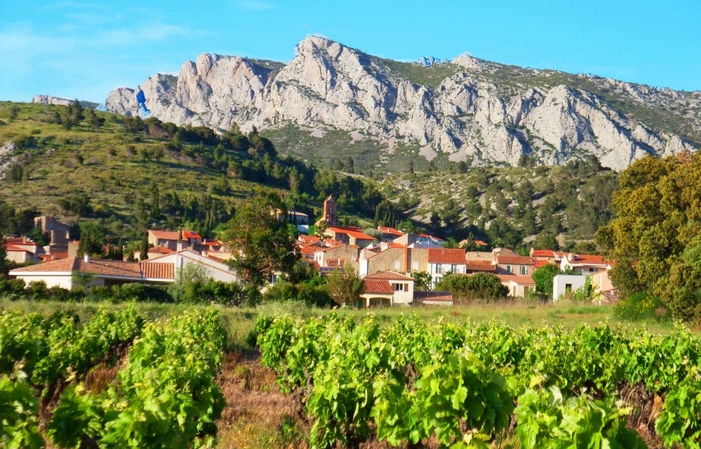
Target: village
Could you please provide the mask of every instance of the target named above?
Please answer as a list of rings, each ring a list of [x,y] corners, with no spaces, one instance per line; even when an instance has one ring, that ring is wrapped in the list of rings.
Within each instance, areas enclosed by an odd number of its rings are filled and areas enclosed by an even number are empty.
[[[551,264],[562,272],[554,277],[552,297],[554,301],[588,287],[587,297],[598,303],[612,302],[617,296],[608,274],[614,263],[602,256],[574,254],[547,249],[531,249],[529,255],[522,255],[506,248],[494,248],[489,251],[487,242],[475,240],[472,246],[482,250],[467,250],[463,248],[446,248],[443,239],[424,233],[407,233],[391,227],[380,226],[370,235],[360,227],[338,226],[337,207],[331,195],[323,203],[323,215],[316,223],[317,235],[309,235],[309,216],[298,211],[276,212],[277,220],[293,223],[300,232],[294,246],[299,258],[323,276],[348,266],[363,279],[364,287],[360,300],[354,305],[363,308],[409,305],[454,305],[452,292],[436,289],[441,280],[449,274],[470,276],[479,273],[490,273],[497,277],[508,292],[510,298],[530,298],[535,296],[536,284],[532,276],[537,269]],[[221,241],[204,238],[194,231],[148,230],[148,254],[133,253],[133,261],[94,259],[88,254],[79,255],[79,242],[69,238],[69,226],[51,217],[42,216],[35,218],[35,226],[50,237],[50,243],[43,247],[25,236],[5,238],[6,259],[22,266],[9,271],[9,279],[22,279],[25,284],[42,283],[48,288],[57,287],[71,291],[78,275],[89,276],[89,285],[107,287],[130,283],[139,283],[165,286],[177,281],[179,273],[189,265],[197,266],[207,278],[226,283],[240,281],[228,262],[234,255],[229,247]],[[284,272],[269,276],[264,290],[284,278]],[[422,285],[416,285],[417,273],[422,277]]]

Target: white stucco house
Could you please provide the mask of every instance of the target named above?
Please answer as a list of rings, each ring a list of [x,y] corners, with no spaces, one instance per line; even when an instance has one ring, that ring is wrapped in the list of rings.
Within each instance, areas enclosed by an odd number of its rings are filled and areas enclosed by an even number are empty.
[[[406,305],[411,304],[414,299],[414,278],[390,271],[385,271],[366,276],[363,280],[365,284],[365,292],[362,296],[364,304],[361,305],[367,308],[371,307],[401,305]]]
[[[189,250],[184,250],[171,254],[139,262],[125,262],[121,261],[92,259],[87,255],[82,258],[70,258],[47,262],[11,270],[9,276],[24,280],[27,285],[32,282],[44,282],[48,288],[59,287],[70,290],[74,285],[76,275],[83,275],[89,278],[89,286],[108,286],[129,283],[167,284],[175,282],[179,271],[189,264],[196,264],[202,267],[206,276],[217,281],[232,282],[237,280],[236,275],[230,271],[227,265],[205,257]]]

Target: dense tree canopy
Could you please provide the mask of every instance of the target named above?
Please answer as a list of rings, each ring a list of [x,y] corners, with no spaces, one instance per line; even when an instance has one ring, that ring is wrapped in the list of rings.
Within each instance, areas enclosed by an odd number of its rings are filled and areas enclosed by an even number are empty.
[[[613,195],[612,204],[617,217],[608,225],[601,227],[596,235],[597,243],[608,251],[609,256],[617,262],[611,272],[612,281],[625,297],[643,291],[660,297],[676,318],[689,319],[701,317],[701,229],[701,158],[697,155],[680,154],[662,159],[647,157],[637,161],[620,175],[619,182],[620,188]]]
[[[498,276],[491,273],[477,273],[472,275],[454,274],[451,273],[444,276],[434,289],[437,291],[450,291],[454,296],[456,300],[491,300],[505,298],[508,294],[508,288],[502,284]]]
[[[244,282],[256,286],[262,286],[269,276],[278,273],[286,274],[290,272],[298,257],[294,249],[293,240],[288,232],[286,223],[279,221],[275,212],[277,208],[284,210],[284,206],[279,197],[269,194],[259,193],[243,204],[236,210],[233,218],[219,237],[230,246],[233,255],[230,264],[233,269]]]

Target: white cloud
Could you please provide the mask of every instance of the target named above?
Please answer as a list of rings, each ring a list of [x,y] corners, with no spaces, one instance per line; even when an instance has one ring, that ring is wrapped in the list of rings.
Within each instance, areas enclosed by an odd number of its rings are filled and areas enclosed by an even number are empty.
[[[240,0],[236,3],[239,8],[245,9],[259,11],[274,9],[277,7],[275,4],[263,1],[257,0]]]

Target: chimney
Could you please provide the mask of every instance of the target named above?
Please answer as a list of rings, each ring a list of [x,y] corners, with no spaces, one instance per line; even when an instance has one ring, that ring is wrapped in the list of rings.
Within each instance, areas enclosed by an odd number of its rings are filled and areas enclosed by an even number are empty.
[[[90,255],[87,253],[85,253],[83,258],[85,263],[90,263],[91,259]]]

